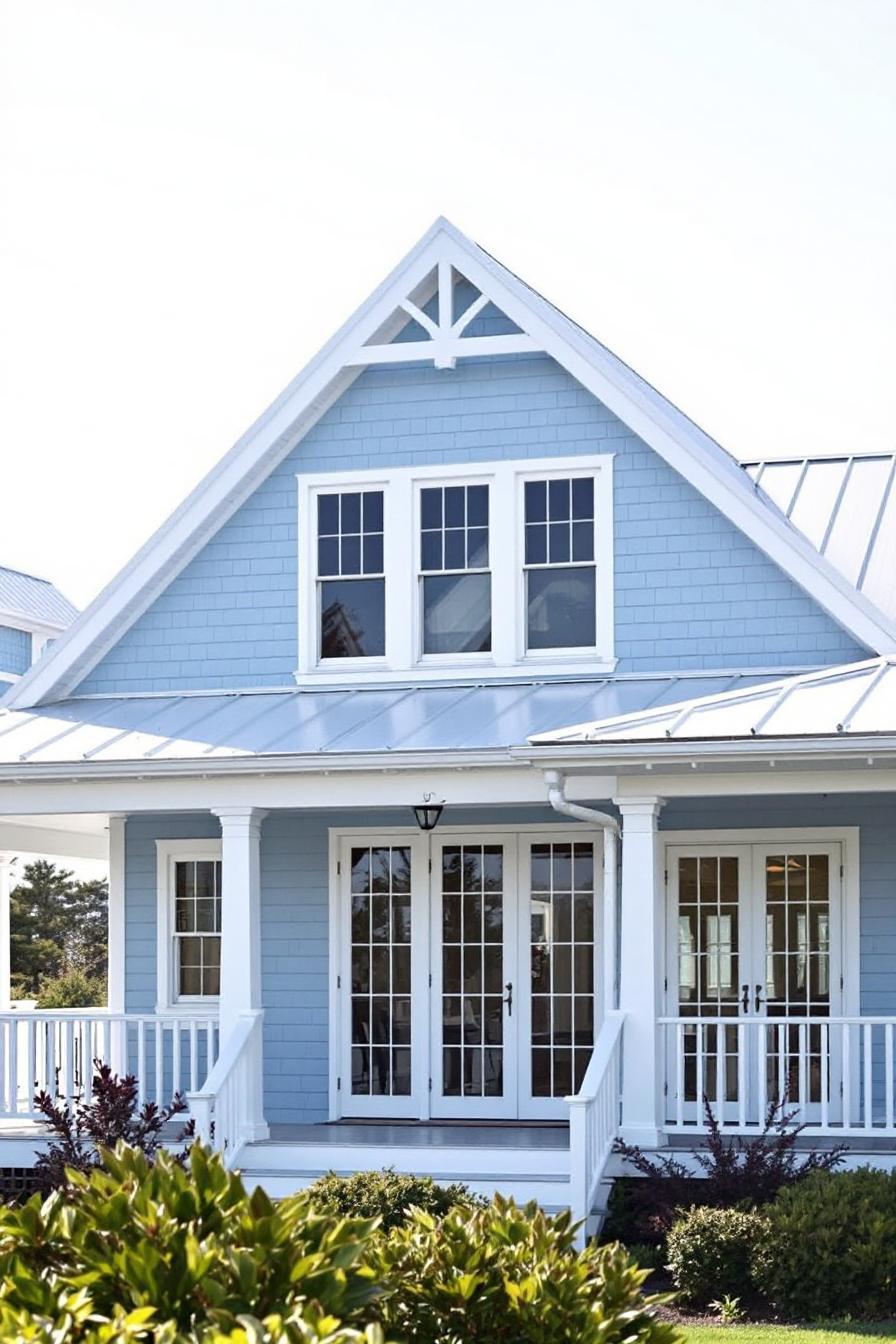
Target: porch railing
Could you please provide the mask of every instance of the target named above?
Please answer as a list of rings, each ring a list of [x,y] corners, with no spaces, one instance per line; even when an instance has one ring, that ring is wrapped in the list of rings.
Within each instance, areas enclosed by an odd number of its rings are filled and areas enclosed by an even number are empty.
[[[810,1135],[881,1136],[896,1134],[896,1018],[872,1016],[844,1017],[673,1017],[661,1019],[666,1067],[666,1129],[705,1133],[707,1105],[723,1127],[740,1133],[760,1129],[770,1104],[782,1100]]]
[[[175,1017],[133,1014],[115,1014],[99,1009],[94,1010],[14,1011],[0,1015],[0,1120],[39,1118],[33,1104],[36,1092],[45,1091],[58,1100],[72,1101],[90,1093],[94,1060],[109,1064],[117,1075],[136,1074],[140,1104],[150,1100],[165,1106],[177,1092],[196,1090],[213,1067],[219,1050],[217,1017],[184,1015]]]
[[[191,1114],[195,1120],[198,1137],[223,1154],[226,1165],[233,1168],[245,1143],[254,1137],[253,1126],[260,1109],[262,1030],[263,1013],[258,1011],[241,1016],[235,1029],[224,1045],[214,1068],[207,1078],[200,1092],[189,1096]]]
[[[570,1118],[570,1203],[574,1218],[582,1223],[585,1235],[589,1232],[598,1192],[620,1123],[622,1072],[622,1045],[624,1013],[613,1011],[608,1013],[599,1033],[592,1057],[578,1093],[567,1098]]]

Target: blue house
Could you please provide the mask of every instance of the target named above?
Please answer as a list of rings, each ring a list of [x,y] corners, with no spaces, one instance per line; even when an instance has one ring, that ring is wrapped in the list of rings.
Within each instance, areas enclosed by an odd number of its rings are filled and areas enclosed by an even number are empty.
[[[893,1153],[896,912],[896,711],[893,457],[740,464],[613,354],[446,221],[440,219],[43,659],[9,690],[0,720],[0,814],[84,814],[109,825],[111,882],[109,1011],[6,1017],[0,1035],[3,1115],[27,1121],[34,1077],[76,1091],[92,1054],[134,1070],[147,1097],[184,1089],[201,1130],[252,1178],[281,1193],[322,1172],[393,1165],[572,1207],[584,1218],[599,1212],[617,1133],[648,1146],[692,1147],[711,1106],[733,1133],[755,1131],[770,1100],[785,1095],[821,1145],[845,1138],[855,1155]]]
[[[0,565],[0,684],[13,682],[27,671],[50,643],[74,620],[78,610],[49,581]]]

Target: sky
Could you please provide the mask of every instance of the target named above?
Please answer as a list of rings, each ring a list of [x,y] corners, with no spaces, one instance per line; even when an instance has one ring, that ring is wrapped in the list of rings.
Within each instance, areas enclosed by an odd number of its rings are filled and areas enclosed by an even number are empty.
[[[889,0],[303,0],[0,0],[0,457],[4,503],[0,562],[52,578],[78,606],[88,602],[441,213],[594,333],[740,458],[896,448],[896,2]]]

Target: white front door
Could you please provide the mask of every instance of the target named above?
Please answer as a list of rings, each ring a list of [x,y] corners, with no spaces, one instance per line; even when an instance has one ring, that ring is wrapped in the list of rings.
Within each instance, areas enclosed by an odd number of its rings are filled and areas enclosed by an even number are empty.
[[[342,836],[338,845],[334,934],[336,944],[338,1037],[333,1116],[491,1120],[568,1118],[567,1096],[578,1090],[590,1060],[601,1012],[598,990],[599,854],[594,834],[577,826],[551,828],[445,829],[427,838],[418,832],[374,832]]]
[[[517,852],[512,840],[487,841],[472,837],[435,840],[433,845],[432,886],[433,933],[432,1004],[433,1117],[476,1118],[515,1118],[518,1110],[517,1085],[518,1030],[521,993],[517,971]]]
[[[677,1115],[686,1122],[701,1119],[705,1099],[724,1122],[759,1124],[768,1103],[782,1100],[804,1120],[816,1118],[823,1096],[826,1104],[839,1095],[839,1059],[830,1046],[826,1020],[842,1011],[841,845],[808,841],[743,845],[671,845],[667,850],[668,938],[668,1011],[680,1024],[668,1037],[666,1065],[670,1118]]]

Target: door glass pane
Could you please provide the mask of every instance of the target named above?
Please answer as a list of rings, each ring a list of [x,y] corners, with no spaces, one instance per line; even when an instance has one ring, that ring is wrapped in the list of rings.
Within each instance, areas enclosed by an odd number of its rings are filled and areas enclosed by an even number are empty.
[[[701,1018],[736,1017],[740,1010],[739,944],[739,885],[738,858],[731,856],[688,856],[678,858],[678,905],[677,916],[678,1000],[679,1016]],[[724,1091],[721,1100],[737,1101],[737,1028],[698,1027],[683,1034],[685,1102],[718,1101],[717,1091]]]
[[[455,845],[442,850],[441,876],[442,894],[442,1000],[443,1092],[444,1096],[501,1097],[504,1092],[503,846]]]
[[[530,956],[532,1007],[531,1076],[533,1097],[564,1097],[580,1085],[594,1044],[594,873],[593,846],[588,843],[544,843],[531,846]]]
[[[830,857],[826,854],[791,852],[765,856],[766,933],[764,994],[768,1019],[795,1018],[798,1023],[785,1027],[771,1024],[766,1030],[767,1096],[790,1103],[820,1102],[822,1093],[822,1072],[829,1066],[822,1054],[822,1029],[798,1024],[799,1019],[828,1017],[830,1010]],[[804,1048],[807,1060],[801,1070],[800,1057]],[[801,1096],[801,1080],[807,1096]]]
[[[406,846],[354,847],[351,852],[350,930],[351,1018],[351,1093],[357,1096],[409,1096],[411,1089],[411,975],[410,850]]]

